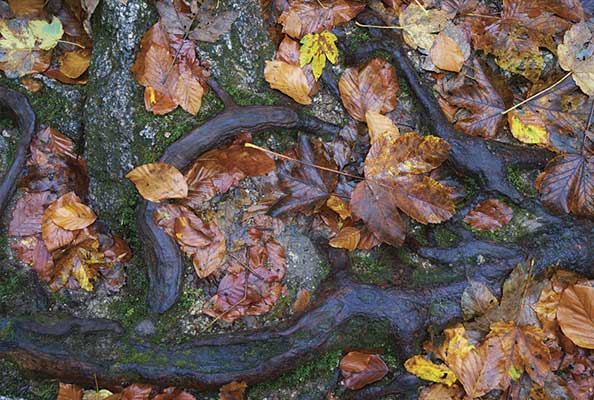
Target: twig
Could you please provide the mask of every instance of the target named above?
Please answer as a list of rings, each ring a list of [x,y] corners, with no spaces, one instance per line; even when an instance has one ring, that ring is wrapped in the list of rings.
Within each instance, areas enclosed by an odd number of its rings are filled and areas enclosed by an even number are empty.
[[[424,4],[421,4],[419,0],[414,0],[417,5],[426,13],[429,11],[422,5]]]
[[[257,273],[246,263],[244,263],[232,254],[229,254],[229,256],[239,263],[243,268],[247,270],[253,274],[258,278],[261,280],[265,280],[262,276]],[[248,257],[249,255],[249,249],[248,252]]]
[[[550,86],[533,95],[519,103],[506,110],[501,112],[501,115],[504,115],[515,109],[541,95],[549,91],[557,86],[570,76],[572,75],[572,72],[569,72],[559,80]]]
[[[58,42],[72,45],[76,46],[82,49],[86,49],[86,47],[78,43],[72,42],[65,40],[58,40]]]
[[[475,17],[483,18],[498,19],[498,20],[502,18],[501,17],[488,15],[479,14],[471,13],[466,13],[468,14],[464,14],[464,16],[468,16]]]
[[[397,25],[376,25],[362,24],[357,21],[355,21],[355,24],[360,27],[370,28],[385,29],[405,29],[401,26]]]

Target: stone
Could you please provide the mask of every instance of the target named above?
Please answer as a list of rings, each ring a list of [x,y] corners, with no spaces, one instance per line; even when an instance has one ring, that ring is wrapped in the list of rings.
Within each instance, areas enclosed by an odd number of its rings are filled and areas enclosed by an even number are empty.
[[[143,336],[148,336],[152,335],[156,332],[156,328],[154,324],[151,320],[145,319],[138,323],[134,328],[134,330],[138,335]]]

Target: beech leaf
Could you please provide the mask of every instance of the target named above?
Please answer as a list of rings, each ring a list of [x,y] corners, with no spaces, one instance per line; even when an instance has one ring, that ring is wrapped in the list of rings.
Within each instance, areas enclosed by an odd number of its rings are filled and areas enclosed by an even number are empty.
[[[571,285],[563,291],[559,303],[559,307],[557,311],[557,318],[560,326],[563,332],[572,342],[581,347],[590,349],[594,349],[594,288],[588,286],[578,285]]]
[[[464,219],[464,222],[468,224],[474,229],[482,231],[494,231],[508,224],[513,219],[513,209],[498,199],[489,199],[480,203],[467,214]]]
[[[572,72],[572,76],[577,85],[589,96],[594,96],[594,46],[593,41],[594,29],[586,22],[581,22],[572,26],[565,34],[563,43],[558,46],[558,50],[559,64],[564,70]]]
[[[356,351],[353,351],[346,354],[341,360],[339,366],[342,374],[345,379],[345,386],[352,390],[357,390],[371,383],[381,380],[387,374],[388,368],[382,359],[377,354],[369,354]]]
[[[161,162],[145,164],[135,168],[125,176],[132,181],[141,195],[146,199],[155,202],[159,202],[166,199],[181,198],[187,197],[188,193],[188,186],[182,173],[173,166],[169,164]]]

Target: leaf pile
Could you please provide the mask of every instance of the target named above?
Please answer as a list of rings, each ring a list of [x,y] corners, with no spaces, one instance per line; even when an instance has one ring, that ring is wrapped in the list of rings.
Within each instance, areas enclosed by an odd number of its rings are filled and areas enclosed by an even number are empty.
[[[16,203],[9,226],[8,234],[13,238],[11,245],[19,260],[32,267],[54,292],[62,288],[93,290],[95,280],[102,280],[110,290],[117,290],[124,284],[125,276],[121,263],[125,262],[131,258],[131,252],[126,243],[117,235],[113,235],[102,225],[95,223],[97,218],[93,211],[80,200],[86,196],[88,188],[87,164],[73,152],[73,144],[69,138],[50,128],[45,128],[35,137],[30,147],[31,157],[27,163],[27,175],[21,180],[20,187],[25,193]]]
[[[83,7],[86,2],[74,1],[66,1],[55,4],[49,5],[41,1],[29,1],[25,2],[8,1],[8,12],[0,21],[0,70],[4,71],[8,78],[16,78],[35,73],[42,73],[52,78],[68,84],[84,84],[87,80],[86,72],[89,65],[92,49],[92,41],[88,23],[93,10]],[[55,61],[52,65],[52,57]]]
[[[421,399],[431,399],[431,393],[444,393],[444,399],[481,398],[498,389],[509,393],[511,399],[524,399],[530,393],[530,398],[555,399],[591,399],[592,371],[594,356],[590,349],[594,349],[593,324],[594,289],[591,282],[569,272],[558,270],[542,281],[533,281],[531,274],[531,269],[520,265],[510,275],[504,284],[501,300],[497,300],[488,288],[482,283],[471,281],[462,296],[461,303],[465,322],[444,330],[444,340],[439,346],[429,342],[425,345],[428,355],[412,357],[404,364],[408,371],[422,378],[436,383],[422,392]]]

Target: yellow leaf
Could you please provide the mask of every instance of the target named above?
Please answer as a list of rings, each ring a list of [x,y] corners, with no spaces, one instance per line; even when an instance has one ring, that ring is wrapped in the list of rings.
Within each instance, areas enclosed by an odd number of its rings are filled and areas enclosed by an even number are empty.
[[[19,20],[0,20],[0,33],[3,37],[0,40],[0,49],[7,50],[21,50],[25,51],[42,50],[48,50],[54,48],[64,33],[62,24],[58,18],[54,16],[50,23],[43,20],[32,20],[27,23]]]
[[[306,75],[302,69],[296,65],[292,65],[282,61],[266,61],[264,73],[265,78],[272,88],[280,91],[292,98],[300,104],[309,105],[312,101],[309,95],[310,90]]]
[[[370,139],[370,143],[372,144],[376,141],[379,136],[384,136],[388,137],[393,140],[397,139],[400,135],[399,130],[394,124],[391,119],[385,116],[378,112],[374,111],[367,111],[365,115],[366,121],[368,128]]]
[[[113,393],[106,389],[102,389],[97,391],[95,390],[85,390],[83,393],[83,400],[103,400],[108,397],[112,395]]]
[[[129,172],[126,177],[132,181],[141,195],[146,199],[154,202],[158,202],[166,199],[179,198],[185,198],[188,194],[188,186],[182,173],[173,166],[162,162],[148,164],[142,165]]]
[[[342,220],[346,219],[351,217],[351,210],[349,204],[343,200],[333,195],[328,198],[326,204],[328,207],[339,215]]]
[[[335,248],[341,248],[345,249],[349,251],[354,251],[357,247],[361,237],[360,230],[354,227],[343,227],[338,234],[329,241],[329,245]]]
[[[403,30],[403,37],[406,43],[415,49],[419,47],[426,50],[430,50],[437,35],[447,24],[451,18],[446,11],[434,9],[427,10],[415,3],[410,3],[406,9],[400,13],[400,24]]]
[[[548,135],[546,129],[537,115],[519,110],[514,110],[508,114],[510,129],[514,137],[522,142],[529,144],[546,144],[548,141]]]
[[[335,43],[337,39],[335,35],[330,32],[325,31],[319,34],[315,33],[306,35],[301,39],[300,66],[303,67],[311,63],[315,80],[318,80],[321,75],[326,64],[326,60],[329,60],[332,64],[336,63],[338,54],[338,50]]]
[[[456,382],[457,378],[454,372],[445,365],[439,365],[434,363],[419,355],[415,355],[407,360],[404,365],[407,371],[417,376],[422,379],[438,383],[442,383],[451,386]]]

